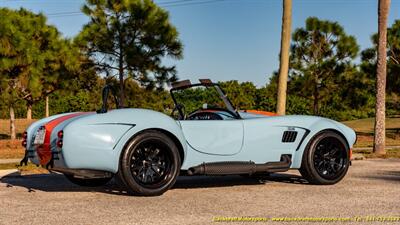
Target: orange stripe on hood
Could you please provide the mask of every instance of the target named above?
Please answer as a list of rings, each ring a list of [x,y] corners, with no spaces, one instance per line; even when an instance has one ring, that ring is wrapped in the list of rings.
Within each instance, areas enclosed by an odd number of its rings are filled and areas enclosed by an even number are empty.
[[[245,110],[245,112],[255,114],[270,116],[278,116],[278,114],[273,112],[262,111],[256,110]]]
[[[44,144],[37,147],[37,151],[40,161],[40,165],[45,165],[50,161],[52,157],[51,148],[51,135],[54,128],[61,123],[67,120],[81,115],[91,113],[89,112],[77,112],[79,113],[74,113],[62,116],[50,121],[44,125],[45,131],[45,135]]]

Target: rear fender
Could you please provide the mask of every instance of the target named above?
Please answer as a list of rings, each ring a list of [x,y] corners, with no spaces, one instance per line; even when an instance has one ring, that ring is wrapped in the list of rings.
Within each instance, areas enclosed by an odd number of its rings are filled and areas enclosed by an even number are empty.
[[[152,120],[145,120],[138,124],[127,132],[120,140],[116,146],[113,152],[114,162],[112,166],[114,172],[118,171],[120,155],[125,148],[128,143],[138,134],[146,131],[147,130],[158,130],[167,134],[168,136],[173,135],[179,142],[182,148],[183,152],[183,157],[180,162],[183,164],[186,154],[187,148],[187,144],[184,136],[180,127],[177,122],[170,118],[166,116],[166,118],[159,118],[159,122]]]
[[[29,157],[32,162],[33,163],[37,165],[40,164],[39,159],[33,145],[33,138],[36,133],[36,132],[40,127],[53,120],[66,115],[73,114],[71,113],[66,113],[62,114],[59,114],[44,118],[37,121],[33,123],[28,127],[26,131],[27,133],[27,149],[25,150],[29,151]]]
[[[186,142],[181,129],[177,122],[170,117],[164,114],[155,111],[142,109],[120,109],[118,110],[113,110],[103,114],[96,114],[75,120],[64,128],[64,141],[63,154],[65,162],[67,168],[78,169],[84,168],[107,171],[115,173],[118,171],[120,156],[126,145],[135,135],[146,130],[155,129],[162,131],[174,136],[180,143],[183,149],[184,155],[186,155]]]

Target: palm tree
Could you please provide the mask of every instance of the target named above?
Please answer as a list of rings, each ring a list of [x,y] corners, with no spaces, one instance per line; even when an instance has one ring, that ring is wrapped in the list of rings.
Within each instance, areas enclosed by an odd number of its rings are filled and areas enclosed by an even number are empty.
[[[387,21],[390,5],[390,0],[379,0],[378,7],[378,37],[377,66],[376,87],[376,91],[375,122],[374,147],[373,152],[379,154],[385,154],[385,100],[386,78],[387,47]]]
[[[278,89],[277,106],[277,113],[284,116],[286,108],[286,101],[287,81],[288,77],[289,59],[289,53],[291,33],[291,28],[292,6],[292,0],[283,0],[283,12],[282,19],[281,42],[280,58],[279,77]]]

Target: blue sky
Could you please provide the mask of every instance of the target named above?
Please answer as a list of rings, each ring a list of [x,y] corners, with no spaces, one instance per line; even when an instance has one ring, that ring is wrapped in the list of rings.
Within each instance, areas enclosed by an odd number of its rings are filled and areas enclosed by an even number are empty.
[[[215,2],[208,0],[192,0],[188,2],[207,2],[203,4],[169,7],[165,7],[170,13],[171,21],[179,30],[181,39],[184,45],[184,59],[179,61],[165,60],[168,64],[173,63],[177,65],[178,75],[181,79],[195,79],[208,77],[215,81],[232,80],[251,81],[260,87],[268,82],[270,74],[277,70],[279,65],[278,58],[279,54],[282,4],[282,0],[222,0]],[[361,49],[371,46],[370,37],[377,29],[377,0],[293,0],[293,20],[292,29],[303,26],[307,17],[315,16],[321,19],[327,19],[339,22],[344,28],[347,33],[356,37]],[[77,14],[71,16],[51,15],[55,13],[79,11],[85,0],[0,0],[0,6],[15,8],[24,7],[35,12],[42,12],[49,15],[49,23],[54,25],[66,36],[72,37],[78,33],[83,25],[88,20],[86,16]],[[389,21],[390,26],[394,20],[400,19],[400,0],[392,0]],[[164,4],[175,0],[156,0],[157,3]]]

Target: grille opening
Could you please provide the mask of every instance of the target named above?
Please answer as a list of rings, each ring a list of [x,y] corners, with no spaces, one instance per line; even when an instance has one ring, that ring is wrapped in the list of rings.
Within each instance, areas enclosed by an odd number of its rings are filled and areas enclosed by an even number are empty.
[[[296,139],[297,135],[297,131],[285,131],[283,134],[282,138],[282,142],[294,142]]]

